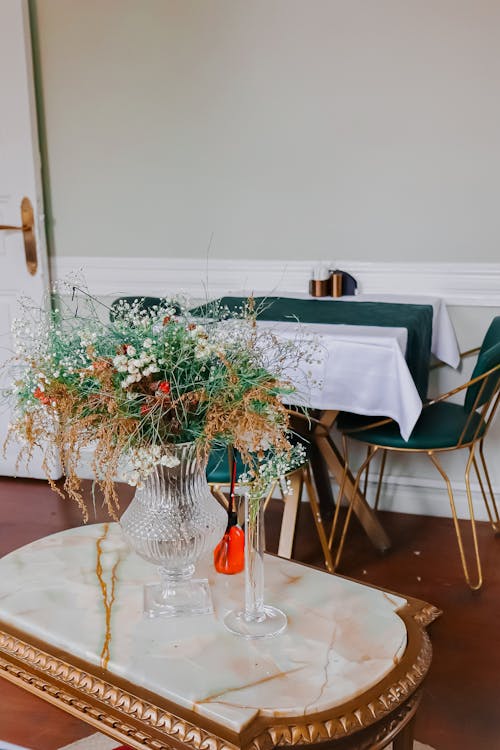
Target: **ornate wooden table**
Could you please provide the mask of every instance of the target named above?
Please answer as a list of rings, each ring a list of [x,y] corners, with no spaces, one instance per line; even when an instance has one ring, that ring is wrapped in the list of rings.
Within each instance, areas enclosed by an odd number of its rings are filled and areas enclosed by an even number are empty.
[[[220,577],[205,566],[213,591],[215,614],[189,618],[146,620],[142,614],[142,583],[154,579],[155,570],[126,549],[117,524],[100,524],[65,531],[40,540],[5,556],[0,562],[0,675],[81,719],[88,724],[134,748],[207,750],[266,749],[278,746],[299,746],[382,749],[393,739],[396,750],[411,748],[413,719],[419,702],[421,687],[431,661],[431,645],[424,629],[440,612],[419,600],[404,598],[274,556],[266,556],[266,602],[278,604],[288,614],[289,626],[285,634],[266,641],[245,641],[226,632],[221,621],[227,610],[242,602],[243,576]]]

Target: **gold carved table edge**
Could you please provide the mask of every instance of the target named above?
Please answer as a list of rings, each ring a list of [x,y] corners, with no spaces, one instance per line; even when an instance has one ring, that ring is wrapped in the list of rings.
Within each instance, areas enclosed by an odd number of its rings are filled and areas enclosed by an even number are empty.
[[[407,598],[408,604],[396,612],[406,624],[408,640],[404,654],[386,678],[352,700],[329,710],[307,715],[275,718],[258,716],[239,734],[198,715],[195,710],[185,709],[111,674],[106,670],[74,657],[0,622],[0,676],[80,719],[101,732],[134,748],[209,750],[269,750],[274,747],[313,745],[319,748],[330,746],[381,749],[412,720],[420,699],[420,688],[431,664],[432,648],[425,628],[441,614],[439,609],[418,599]],[[352,744],[359,735],[361,743]]]

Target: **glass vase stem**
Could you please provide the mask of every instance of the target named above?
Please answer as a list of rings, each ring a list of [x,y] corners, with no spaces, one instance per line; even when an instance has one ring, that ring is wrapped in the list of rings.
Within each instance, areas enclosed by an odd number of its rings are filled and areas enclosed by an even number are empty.
[[[264,603],[264,554],[265,540],[264,517],[264,503],[259,500],[250,500],[246,494],[245,499],[245,612],[244,616],[247,621],[261,621],[265,618]]]
[[[225,618],[224,623],[227,629],[234,634],[249,639],[267,638],[277,636],[287,628],[287,617],[283,612],[275,607],[264,604],[264,552],[265,540],[264,517],[264,504],[263,499],[249,499],[246,495],[245,500],[245,599],[243,609],[229,611]]]

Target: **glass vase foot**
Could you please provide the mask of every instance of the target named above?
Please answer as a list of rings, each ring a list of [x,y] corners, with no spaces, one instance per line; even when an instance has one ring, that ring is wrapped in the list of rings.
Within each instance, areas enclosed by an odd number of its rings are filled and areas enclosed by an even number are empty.
[[[287,628],[287,616],[280,610],[272,606],[265,605],[263,608],[263,614],[256,618],[246,616],[245,610],[232,610],[224,617],[224,626],[232,633],[248,639],[269,638],[274,637],[282,633]]]
[[[210,614],[214,612],[208,579],[190,579],[176,582],[167,586],[163,583],[153,583],[144,585],[144,612],[147,617],[171,617]]]

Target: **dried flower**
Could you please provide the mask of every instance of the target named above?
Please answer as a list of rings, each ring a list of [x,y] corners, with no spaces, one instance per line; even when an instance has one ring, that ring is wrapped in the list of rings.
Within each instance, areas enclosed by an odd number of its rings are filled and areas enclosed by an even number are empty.
[[[288,416],[281,399],[293,389],[280,377],[280,366],[290,359],[290,343],[282,350],[273,342],[273,362],[269,365],[269,334],[259,335],[251,302],[234,315],[216,305],[207,306],[202,320],[177,300],[165,299],[147,309],[142,300],[116,302],[110,315],[103,315],[103,306],[84,289],[63,284],[54,292],[60,296],[58,306],[49,313],[24,299],[24,313],[13,325],[16,353],[12,366],[12,385],[8,393],[15,411],[8,439],[18,437],[21,443],[19,458],[29,460],[35,445],[45,447],[45,467],[57,453],[66,472],[65,488],[86,514],[77,471],[81,450],[94,446],[93,468],[110,512],[116,518],[119,506],[114,481],[125,458],[129,461],[128,482],[138,485],[159,465],[173,466],[173,444],[195,441],[205,454],[212,444],[233,445],[249,464],[266,450],[281,456],[292,456],[287,435]],[[285,464],[272,464],[280,477]],[[259,474],[259,482],[270,474]]]

